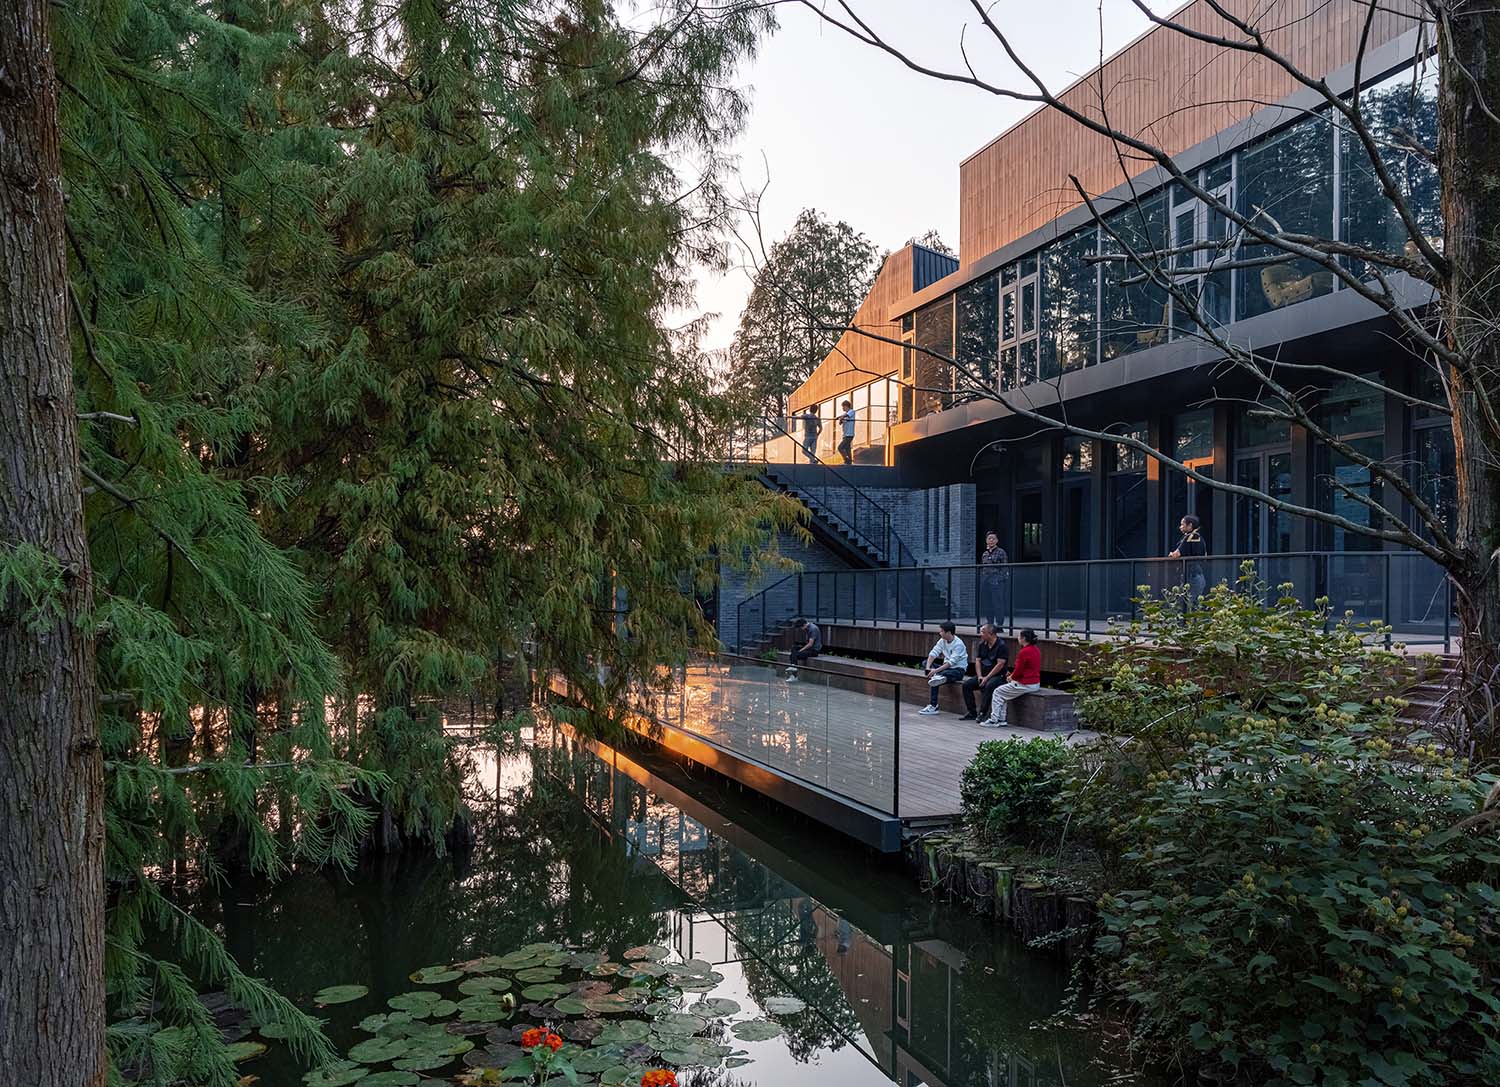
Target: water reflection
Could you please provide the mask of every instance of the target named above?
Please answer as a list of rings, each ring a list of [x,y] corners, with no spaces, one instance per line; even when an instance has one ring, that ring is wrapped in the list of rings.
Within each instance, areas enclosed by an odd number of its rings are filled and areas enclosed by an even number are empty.
[[[1002,932],[919,897],[868,893],[872,884],[899,885],[900,877],[866,856],[819,874],[805,868],[796,877],[830,884],[819,891],[840,897],[832,907],[786,876],[799,862],[780,845],[739,824],[725,824],[721,812],[699,805],[691,795],[627,755],[580,742],[564,729],[539,736],[538,758],[546,773],[568,783],[602,831],[631,855],[648,859],[687,900],[672,934],[678,952],[740,967],[748,994],[758,1003],[790,993],[815,1011],[787,1033],[787,1049],[792,1062],[806,1066],[847,1047],[862,1054],[884,1078],[898,1083],[998,1087],[1140,1082],[1110,1066],[1083,1032],[1044,1028],[1042,1024],[1062,1003],[1068,978],[1064,963],[1022,947]],[[812,1082],[805,1073],[774,1082]],[[753,1082],[771,1082],[763,1067]]]
[[[272,887],[240,886],[197,898],[194,910],[219,926],[240,962],[306,1007],[316,990],[337,982],[369,985],[370,1001],[325,1008],[330,1036],[343,1049],[360,1038],[353,1025],[390,996],[411,989],[408,974],[424,965],[451,962],[547,939],[619,953],[631,945],[662,942],[685,958],[706,959],[726,976],[716,994],[762,1010],[774,998],[797,997],[808,1010],[783,1018],[785,1037],[747,1045],[753,1064],[683,1079],[694,1087],[852,1087],[1089,1085],[1121,1081],[1082,1032],[1035,1029],[1061,1001],[1067,973],[1059,961],[1026,950],[988,925],[923,898],[881,860],[722,792],[722,784],[685,779],[670,764],[645,764],[606,749],[588,750],[564,733],[547,729],[525,751],[479,758],[477,847],[461,858],[402,857],[367,866],[353,876],[307,871]],[[263,1087],[298,1087],[302,1069],[275,1051],[248,1067]]]

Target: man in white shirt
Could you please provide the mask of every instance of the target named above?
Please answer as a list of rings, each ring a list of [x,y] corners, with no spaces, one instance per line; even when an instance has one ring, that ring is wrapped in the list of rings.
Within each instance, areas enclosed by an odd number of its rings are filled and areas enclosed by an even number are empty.
[[[969,666],[969,656],[964,642],[956,636],[956,628],[954,622],[946,621],[940,625],[940,638],[929,653],[924,665],[930,687],[930,704],[919,711],[920,715],[934,715],[938,713],[938,693],[941,686],[950,682],[959,682],[964,676]]]
[[[845,465],[852,465],[852,446],[856,431],[856,414],[851,401],[845,399],[841,405],[843,411],[840,418],[842,433],[841,439],[837,447]]]

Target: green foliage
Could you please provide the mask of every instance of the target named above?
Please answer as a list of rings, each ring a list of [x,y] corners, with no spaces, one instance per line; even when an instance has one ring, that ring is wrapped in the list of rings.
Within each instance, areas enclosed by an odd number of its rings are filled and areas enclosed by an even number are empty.
[[[1500,940],[1494,921],[1500,902],[1500,848],[1474,825],[1495,778],[1471,775],[1465,762],[1441,754],[1394,723],[1392,707],[1332,709],[1322,704],[1291,719],[1238,711],[1224,715],[1214,733],[1201,731],[1182,756],[1135,790],[1091,793],[1073,812],[1080,830],[1114,844],[1121,867],[1103,907],[1104,936],[1098,941],[1112,981],[1136,1009],[1135,1045],[1162,1056],[1194,1047],[1208,1065],[1235,1069],[1257,1082],[1325,1084],[1491,1082],[1500,1074],[1500,1002],[1493,990]]]
[[[974,759],[963,771],[961,782],[962,809],[965,822],[983,837],[1033,841],[1045,837],[1053,825],[1056,800],[1062,779],[1072,760],[1068,743],[1058,738],[1026,740],[1008,739],[981,743]]]
[[[1193,607],[1181,596],[1141,601],[1141,619],[1114,641],[1090,650],[1075,680],[1084,719],[1107,735],[1083,749],[1059,796],[1073,838],[1096,849],[1107,872],[1098,965],[1109,992],[1123,996],[1135,1010],[1133,1045],[1146,1056],[1169,1060],[1194,1051],[1207,1068],[1254,1083],[1399,1084],[1493,1080],[1500,1069],[1500,1007],[1491,985],[1500,951],[1495,915],[1500,857],[1493,840],[1495,781],[1397,721],[1404,704],[1394,696],[1412,672],[1404,661],[1371,645],[1382,634],[1269,594],[1248,566],[1237,588],[1216,588]]]
[[[43,628],[62,619],[65,614],[63,603],[65,588],[62,566],[55,556],[31,543],[6,543],[0,546],[0,614],[15,610],[20,616],[22,625],[31,630]]]
[[[841,335],[838,329],[851,323],[881,264],[874,244],[844,221],[831,222],[815,209],[803,209],[785,238],[773,244],[755,275],[754,284],[740,317],[731,351],[736,389],[745,399],[747,410],[783,415],[788,396],[830,352]]]
[[[1115,736],[1130,736],[1145,759],[1162,750],[1177,751],[1204,716],[1230,706],[1279,714],[1299,712],[1316,702],[1361,701],[1398,693],[1414,674],[1409,660],[1381,647],[1386,630],[1332,615],[1325,600],[1308,608],[1290,595],[1290,586],[1272,587],[1257,578],[1253,563],[1245,562],[1236,585],[1218,584],[1193,603],[1184,588],[1153,598],[1144,586],[1133,621],[1116,627],[1109,639],[1098,643],[1080,642],[1079,665],[1071,681],[1080,718],[1090,729]]]
[[[716,258],[723,201],[719,149],[745,117],[730,78],[771,18],[748,5],[707,11],[675,0],[628,24],[597,0],[458,5],[249,0],[76,0],[51,10],[61,99],[73,328],[106,762],[111,1012],[134,1025],[111,1032],[115,1068],[154,1082],[232,1083],[231,1062],[189,991],[213,983],[270,1014],[273,998],[161,907],[147,873],[193,871],[213,878],[229,863],[273,878],[293,863],[350,864],[379,807],[411,836],[431,837],[457,810],[462,760],[443,739],[431,699],[475,691],[526,647],[536,667],[564,672],[596,705],[711,636],[688,593],[713,581],[713,553],[735,554],[783,512],[757,486],[714,469],[714,440],[728,421],[691,334],[666,330],[662,316],[689,296],[692,267]],[[44,612],[62,577],[34,554],[0,555],[0,599]],[[306,1055],[321,1045],[310,1020],[277,1016]],[[684,161],[704,162],[703,177],[679,176]],[[146,954],[175,939],[179,958]]]

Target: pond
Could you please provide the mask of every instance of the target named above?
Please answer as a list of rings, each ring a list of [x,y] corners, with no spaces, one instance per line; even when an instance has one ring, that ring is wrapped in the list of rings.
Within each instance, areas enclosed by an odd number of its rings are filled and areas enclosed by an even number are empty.
[[[367,995],[316,1010],[341,1053],[371,1038],[369,1016],[388,1012],[387,1001],[489,999],[482,983],[434,973],[427,993],[412,999],[414,971],[530,949],[505,967],[534,967],[519,980],[551,978],[582,993],[603,992],[642,965],[689,990],[675,1013],[658,1007],[650,1042],[683,1010],[702,1014],[687,1050],[734,1056],[681,1075],[683,1085],[750,1087],[965,1085],[1016,1087],[1140,1082],[1107,1057],[1097,1032],[1042,1024],[1063,1002],[1069,971],[1060,957],[1026,948],[999,927],[923,896],[893,862],[765,804],[709,773],[691,774],[661,757],[585,747],[561,730],[545,727],[514,753],[480,752],[472,802],[478,816],[475,848],[459,856],[391,858],[346,875],[331,871],[299,874],[272,887],[230,887],[195,908],[219,924],[240,964],[311,1010],[315,994],[333,984],[365,987]],[[477,1025],[457,1037],[514,1056],[512,1024],[536,1022],[545,982],[502,1024]],[[274,1042],[267,1053],[241,1066],[262,1087],[299,1087],[304,1071]],[[389,1082],[451,1082],[479,1060],[477,1049],[409,1079],[388,1072]],[[622,965],[622,974],[599,981],[602,958]],[[556,946],[597,953],[569,961]],[[438,1016],[458,1018],[444,1002]]]

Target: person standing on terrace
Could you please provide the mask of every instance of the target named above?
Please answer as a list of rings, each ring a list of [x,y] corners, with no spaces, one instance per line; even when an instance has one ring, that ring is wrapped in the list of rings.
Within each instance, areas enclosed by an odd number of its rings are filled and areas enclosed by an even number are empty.
[[[1000,545],[998,534],[992,530],[986,534],[986,547],[979,557],[979,612],[978,619],[981,630],[986,623],[993,624],[998,629],[1008,611],[1009,562],[1007,553]]]
[[[841,424],[842,436],[837,448],[845,465],[852,465],[852,446],[856,431],[856,415],[852,402],[846,399],[841,404],[843,412],[840,418]]]
[[[822,428],[822,423],[818,416],[815,405],[809,405],[802,410],[801,421],[803,429],[802,448],[810,462],[816,460],[816,453],[817,441]]]

